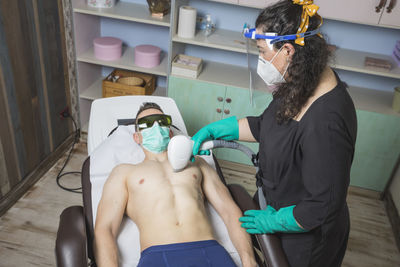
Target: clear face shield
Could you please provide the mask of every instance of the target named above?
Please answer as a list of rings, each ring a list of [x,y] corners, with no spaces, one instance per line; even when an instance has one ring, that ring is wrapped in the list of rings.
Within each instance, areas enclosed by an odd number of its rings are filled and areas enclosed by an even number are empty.
[[[249,39],[255,40],[264,39],[269,49],[273,51],[275,43],[283,41],[300,39],[315,35],[320,34],[320,29],[318,28],[314,30],[301,33],[286,35],[279,35],[276,33],[270,32],[266,32],[262,34],[256,33],[256,28],[251,29],[245,26],[243,32],[243,34],[246,39],[246,41],[248,68],[250,75],[250,83],[249,85],[251,97],[252,99],[253,91],[253,79],[250,66],[249,51]],[[268,62],[260,56],[258,62],[257,73],[270,88],[270,91],[273,90],[275,85],[281,82],[284,82],[283,76],[272,64],[272,60]],[[287,66],[285,72],[286,74]],[[279,53],[280,51],[276,52]]]

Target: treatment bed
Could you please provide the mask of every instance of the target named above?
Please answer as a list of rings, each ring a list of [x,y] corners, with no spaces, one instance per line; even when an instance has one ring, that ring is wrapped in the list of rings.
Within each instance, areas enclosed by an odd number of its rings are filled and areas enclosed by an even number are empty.
[[[176,128],[172,127],[174,134],[178,133],[187,134],[185,125],[174,100],[166,97],[146,96],[125,96],[123,97],[104,98],[93,101],[90,116],[87,143],[89,155],[83,164],[81,177],[83,196],[83,206],[74,206],[66,208],[61,214],[57,236],[55,250],[57,266],[64,267],[96,266],[93,248],[94,225],[98,203],[100,199],[103,185],[113,167],[121,163],[139,163],[144,157],[143,150],[133,141],[132,134],[135,128],[132,124],[137,111],[143,102],[154,102],[160,105],[165,114],[171,115],[173,124]],[[117,239],[121,267],[136,266],[140,256],[139,234],[136,225],[126,216],[121,223],[121,229]],[[261,253],[256,253],[259,266],[288,266],[287,259],[283,252],[279,238],[274,235],[255,235],[253,238],[254,248]],[[222,220],[210,204],[206,203],[206,208],[217,239],[224,247],[239,266],[240,260],[239,255],[230,240],[225,226]],[[258,209],[258,205],[242,186],[236,185],[227,185],[233,198],[242,211],[250,209]],[[203,157],[208,163],[214,167],[225,185],[226,184],[216,158],[212,155]]]

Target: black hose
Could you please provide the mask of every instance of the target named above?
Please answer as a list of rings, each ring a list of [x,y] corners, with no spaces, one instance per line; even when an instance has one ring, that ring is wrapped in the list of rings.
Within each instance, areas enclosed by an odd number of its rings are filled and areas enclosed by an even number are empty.
[[[248,156],[251,160],[254,166],[257,167],[259,167],[258,166],[258,162],[256,153],[248,147],[234,141],[218,140],[213,140],[213,148],[227,148],[236,149],[241,151]],[[258,168],[257,168],[257,170],[258,172]]]

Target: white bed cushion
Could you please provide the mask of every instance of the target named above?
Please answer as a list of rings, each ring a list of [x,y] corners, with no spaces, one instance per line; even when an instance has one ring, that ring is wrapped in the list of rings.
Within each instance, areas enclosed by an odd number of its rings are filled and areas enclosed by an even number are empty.
[[[93,150],[105,140],[110,132],[118,125],[118,119],[133,119],[140,107],[145,102],[153,102],[158,104],[164,112],[172,117],[173,123],[183,134],[187,134],[185,125],[183,119],[175,102],[172,98],[157,96],[132,95],[130,96],[122,96],[96,99],[92,102],[90,114],[90,118],[88,128],[88,138],[87,142],[88,150],[88,154],[91,155]]]
[[[132,136],[134,132],[134,126],[120,126],[115,132],[92,151],[90,157],[90,179],[92,186],[92,198],[93,220],[95,223],[97,211],[97,207],[101,197],[104,183],[114,166],[123,163],[137,164],[144,160],[144,154],[140,146],[135,143]],[[117,238],[117,243],[119,251],[120,266],[125,267],[137,266],[140,256],[140,250],[139,233],[137,227],[134,222],[125,216],[121,224],[120,232]],[[206,209],[212,224],[217,240],[228,252],[237,265],[241,266],[240,258],[228,235],[227,229],[221,218],[210,204],[206,201]],[[206,156],[205,159],[215,168],[214,162],[211,156]]]

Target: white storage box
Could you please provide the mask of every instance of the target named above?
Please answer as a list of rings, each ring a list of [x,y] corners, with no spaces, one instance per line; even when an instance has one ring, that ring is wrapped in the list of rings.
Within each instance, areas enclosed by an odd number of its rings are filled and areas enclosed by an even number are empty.
[[[98,8],[109,8],[114,7],[115,3],[115,0],[87,0],[87,2],[88,6]]]
[[[171,74],[176,75],[178,75],[193,78],[197,78],[202,69],[202,59],[200,58],[185,55],[181,54],[178,54],[174,59],[172,63],[172,67]]]

